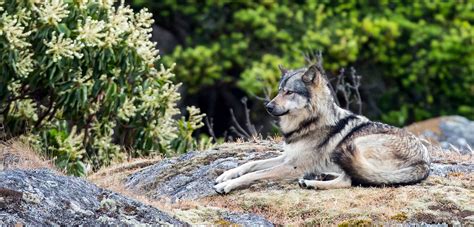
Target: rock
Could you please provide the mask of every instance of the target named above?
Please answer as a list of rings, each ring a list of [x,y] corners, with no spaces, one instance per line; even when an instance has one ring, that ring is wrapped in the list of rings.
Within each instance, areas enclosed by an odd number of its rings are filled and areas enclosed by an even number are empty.
[[[410,131],[421,137],[429,141],[434,145],[430,148],[437,151],[436,152],[432,152],[433,162],[431,166],[431,175],[446,176],[450,173],[460,172],[467,173],[474,173],[473,152],[472,147],[474,147],[474,122],[460,116],[445,116],[418,122],[406,127]],[[463,161],[457,158],[457,160],[448,160],[449,156],[461,156],[465,157]]]
[[[221,214],[222,219],[227,221],[230,223],[235,223],[246,226],[256,226],[254,225],[263,226],[273,226],[273,224],[260,216],[252,214],[245,214],[234,212],[226,212],[223,214]]]
[[[168,159],[130,175],[126,180],[125,186],[130,189],[137,191],[145,192],[148,197],[159,200],[165,198],[174,201],[182,199],[196,199],[217,194],[213,188],[215,178],[226,170],[233,168],[252,160],[256,160],[265,159],[278,156],[281,151],[281,146],[268,141],[264,141],[259,144],[244,144],[228,146],[221,146],[213,150],[202,152],[190,152],[179,157]]]
[[[26,225],[98,225],[102,224],[115,225],[148,224],[155,225],[186,224],[155,208],[141,203],[118,194],[98,187],[80,178],[57,175],[50,170],[41,169],[39,170],[10,170],[0,172],[0,225],[15,225],[19,223]]]
[[[228,169],[234,168],[243,163],[253,160],[265,159],[277,156],[281,151],[281,146],[275,143],[264,141],[259,143],[235,144],[224,145],[212,150],[203,152],[190,152],[179,157],[168,159],[130,175],[125,182],[125,186],[129,189],[145,195],[151,199],[158,200],[170,200],[175,203],[181,200],[193,200],[210,196],[217,194],[213,188],[215,178],[224,171]],[[226,212],[225,210],[219,213],[221,219],[233,224],[250,225],[260,225],[267,226],[272,224],[258,215],[235,212]]]
[[[453,164],[433,163],[431,165],[431,170],[430,174],[433,175],[441,176],[446,177],[450,173],[474,173],[474,163]]]
[[[453,148],[463,154],[470,154],[473,152],[472,148],[474,148],[474,121],[471,121],[464,117],[458,116],[447,116],[443,117],[435,118],[419,122],[418,122],[406,127],[409,130],[420,136],[440,145],[444,149],[451,150]]]
[[[442,134],[440,141],[443,142],[442,145],[443,148],[448,149],[450,148],[449,144],[451,144],[458,148],[460,152],[467,154],[473,151],[469,148],[474,148],[474,121],[470,121],[463,117],[457,116],[453,116],[449,118],[440,122],[440,127]]]

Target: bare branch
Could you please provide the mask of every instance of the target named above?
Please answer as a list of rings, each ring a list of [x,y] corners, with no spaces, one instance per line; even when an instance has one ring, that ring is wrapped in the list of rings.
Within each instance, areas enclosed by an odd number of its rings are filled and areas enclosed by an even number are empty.
[[[323,65],[323,61],[322,52],[323,51],[319,50],[316,55],[316,57],[317,63],[320,68],[320,69],[324,70]]]
[[[205,118],[205,123],[208,129],[209,133],[214,140],[215,141],[217,141],[217,138],[213,129],[214,125],[213,124],[213,119],[208,117],[207,115]]]
[[[232,128],[230,129],[240,136],[244,138],[251,138],[250,134],[247,133],[240,125],[235,116],[233,109],[230,109],[231,117],[231,118],[233,122],[234,127],[230,127]],[[235,129],[232,129],[233,128]],[[244,136],[241,136],[242,135]]]
[[[233,132],[238,136],[245,139],[254,139],[259,137],[259,133],[258,133],[261,129],[257,130],[255,126],[251,121],[250,116],[250,109],[248,108],[247,101],[248,101],[246,97],[245,97],[241,99],[241,101],[244,107],[245,119],[245,127],[242,127],[235,116],[234,111],[230,108],[231,117],[233,124],[233,126],[229,129]]]
[[[246,97],[245,97],[241,99],[242,104],[243,102],[245,114],[246,120],[246,126],[250,134],[254,136],[257,135],[257,131],[255,127],[251,122],[250,117],[250,111],[247,105],[247,101],[248,101]]]
[[[248,138],[247,135],[241,133],[233,126],[231,126],[230,129],[233,133],[235,133],[238,137],[243,138]]]
[[[343,108],[350,109],[350,108],[354,102],[357,107],[356,113],[361,114],[362,112],[362,101],[359,89],[361,84],[361,76],[356,74],[356,70],[351,66],[349,76],[346,76],[346,72],[344,68],[340,68],[339,74],[331,78],[327,78],[329,82],[329,87],[336,103],[336,104],[340,106],[344,103]],[[322,52],[320,50],[315,56],[317,63],[320,68],[324,73]],[[312,57],[311,54],[305,54],[304,58],[308,61]]]
[[[355,94],[355,101],[358,107],[358,114],[361,114],[362,112],[362,102],[359,90],[360,84],[360,82],[362,77],[356,74],[356,70],[352,67],[351,68],[351,78],[354,86],[348,85],[354,92]]]

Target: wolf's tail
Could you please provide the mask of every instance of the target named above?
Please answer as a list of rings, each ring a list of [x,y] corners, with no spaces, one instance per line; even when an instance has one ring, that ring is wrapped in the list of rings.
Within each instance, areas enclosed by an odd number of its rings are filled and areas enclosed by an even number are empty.
[[[356,139],[353,143],[335,152],[334,159],[351,178],[353,185],[377,186],[388,185],[404,185],[417,183],[427,178],[430,171],[430,162],[427,148],[418,139],[408,138],[400,138],[389,135],[371,135]]]

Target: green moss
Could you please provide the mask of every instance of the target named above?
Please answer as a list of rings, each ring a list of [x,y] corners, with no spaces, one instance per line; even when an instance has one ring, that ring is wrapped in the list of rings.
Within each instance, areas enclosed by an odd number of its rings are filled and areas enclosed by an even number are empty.
[[[236,224],[223,219],[222,219],[215,221],[214,224],[220,226],[227,226],[236,225]]]
[[[398,222],[405,222],[407,219],[408,218],[405,212],[400,212],[402,213],[399,213],[395,215],[390,217],[390,219]]]
[[[357,226],[371,226],[372,224],[372,220],[362,219],[358,219],[356,220],[350,220],[344,221],[338,224],[338,227],[342,227]]]

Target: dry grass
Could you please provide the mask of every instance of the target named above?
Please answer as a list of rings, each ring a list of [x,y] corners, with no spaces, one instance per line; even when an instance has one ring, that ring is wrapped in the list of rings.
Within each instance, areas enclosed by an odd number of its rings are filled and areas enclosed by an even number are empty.
[[[162,157],[154,157],[146,159],[142,158],[133,159],[129,161],[109,166],[110,167],[105,167],[88,176],[88,179],[102,187],[108,188],[120,183],[125,177],[134,172],[138,170],[157,163],[162,160]]]
[[[432,159],[432,162],[438,163],[451,164],[472,164],[474,160],[474,153],[472,152],[469,154],[463,154],[455,150],[455,147],[451,148],[451,151],[449,151],[443,150],[440,146],[429,143],[427,147],[430,152],[430,155]]]
[[[148,205],[150,205],[166,211],[171,210],[169,202],[161,201],[151,200],[141,193],[131,191],[125,188],[123,183],[126,177],[132,173],[146,167],[154,164],[162,160],[162,157],[156,157],[147,159],[142,158],[134,159],[107,167],[105,167],[92,174],[87,177],[87,179],[98,186],[129,197]]]
[[[192,201],[181,201],[177,203],[173,203],[169,200],[156,200],[146,197],[146,193],[144,193],[127,189],[124,185],[124,179],[132,173],[162,160],[161,156],[150,159],[136,159],[101,169],[95,173],[87,177],[87,179],[98,186],[131,198],[150,206],[157,208],[173,216],[178,216],[176,210],[177,209],[184,212],[189,209],[197,210],[198,204]],[[188,222],[192,220],[187,220],[179,218],[180,220]]]
[[[59,173],[60,171],[55,168],[51,160],[47,160],[46,158],[35,151],[29,146],[25,143],[17,139],[13,139],[5,142],[0,142],[0,170],[9,169],[31,169],[46,168],[51,169]]]
[[[198,210],[199,204],[193,201],[184,201],[172,202],[169,200],[156,200],[146,197],[146,193],[144,193],[127,189],[124,185],[125,178],[133,173],[156,163],[162,160],[162,157],[155,157],[146,159],[142,158],[134,159],[107,167],[105,167],[88,176],[87,179],[99,187],[104,188],[128,197],[161,210],[172,215],[180,217],[179,214],[184,213],[188,210]],[[192,221],[193,219],[178,218],[181,220],[188,222]]]
[[[394,222],[403,222],[411,220],[418,220],[418,216],[426,214],[436,215],[436,219],[426,221],[448,221],[457,216],[461,219],[469,215],[474,215],[474,198],[472,191],[473,174],[463,174],[456,176],[452,176],[448,179],[439,177],[431,177],[422,184],[402,187],[370,188],[355,187],[346,189],[324,190],[305,190],[295,187],[286,189],[259,191],[246,190],[234,192],[226,196],[215,196],[199,200],[202,205],[216,207],[242,212],[250,212],[258,214],[277,224],[293,224],[297,225],[306,224],[331,223],[340,224],[345,222],[360,221],[382,222],[387,223]],[[443,209],[447,204],[451,205],[448,209]],[[470,184],[470,188],[463,187]]]

